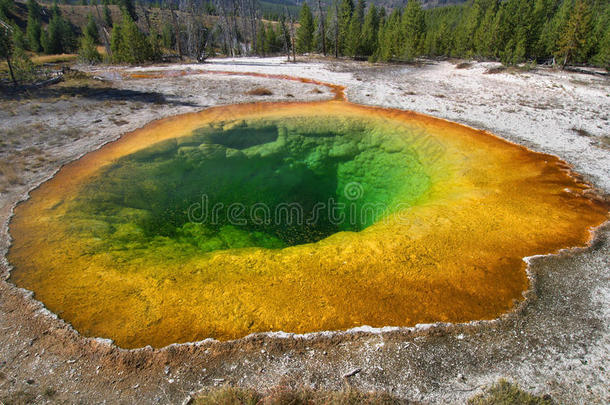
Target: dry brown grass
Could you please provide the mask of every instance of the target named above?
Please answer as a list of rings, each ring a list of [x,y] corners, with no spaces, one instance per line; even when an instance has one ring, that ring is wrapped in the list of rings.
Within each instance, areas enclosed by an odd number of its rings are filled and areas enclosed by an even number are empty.
[[[258,96],[268,96],[273,95],[272,91],[264,87],[257,87],[245,93],[245,94],[249,95]]]
[[[12,185],[23,184],[23,180],[20,174],[24,166],[24,162],[21,157],[15,156],[16,157],[9,162],[7,161],[0,161],[0,176],[2,180],[0,182],[0,187],[6,189],[5,185]]]
[[[70,63],[76,61],[78,54],[56,54],[54,55],[41,55],[32,57],[32,62],[37,64],[50,63]]]
[[[497,67],[492,67],[487,69],[484,73],[485,74],[496,74],[501,73],[506,71],[508,69],[504,66],[495,66]]]
[[[363,404],[374,405],[407,404],[412,402],[396,398],[385,392],[362,392],[349,387],[340,391],[324,391],[301,387],[291,387],[287,385],[280,385],[264,393],[251,389],[226,386],[205,391],[196,396],[191,403],[197,405],[334,405],[350,405]],[[483,393],[474,396],[468,400],[468,405],[551,405],[556,404],[549,395],[537,396],[522,390],[519,386],[504,379],[501,380],[486,388]]]
[[[551,405],[555,403],[550,396],[536,396],[524,391],[516,384],[511,383],[501,378],[497,383],[486,389],[484,393],[471,398],[468,402],[469,405]]]
[[[468,62],[461,62],[456,65],[456,69],[466,69],[471,67],[472,65],[472,63]]]
[[[203,392],[192,402],[197,405],[313,405],[338,405],[365,404],[374,405],[407,404],[407,401],[397,399],[386,393],[366,393],[350,389],[339,391],[318,391],[307,388],[291,388],[283,386],[276,387],[263,394],[251,389],[244,389],[227,386],[222,388]]]

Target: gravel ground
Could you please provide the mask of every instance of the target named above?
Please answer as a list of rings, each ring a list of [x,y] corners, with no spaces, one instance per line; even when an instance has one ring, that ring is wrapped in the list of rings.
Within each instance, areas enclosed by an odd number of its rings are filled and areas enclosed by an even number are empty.
[[[3,255],[0,286],[0,402],[131,403],[180,403],[201,388],[231,384],[264,389],[281,383],[336,390],[348,384],[361,390],[384,390],[406,399],[428,403],[461,403],[502,376],[535,393],[548,393],[560,403],[609,403],[610,299],[610,226],[599,228],[592,247],[565,251],[558,255],[529,258],[533,284],[520,308],[496,321],[404,329],[370,330],[362,328],[339,334],[320,333],[300,336],[279,333],[254,335],[232,342],[205,341],[194,344],[173,345],[163,349],[121,350],[105,339],[85,339],[48,311],[27,292],[6,282],[10,268]],[[607,195],[610,189],[610,122],[610,86],[607,78],[549,71],[486,73],[492,64],[475,64],[462,70],[447,62],[419,66],[389,66],[309,60],[294,65],[282,63],[282,59],[252,59],[214,60],[206,65],[151,67],[131,71],[193,69],[288,74],[346,86],[349,101],[420,111],[488,130],[536,150],[559,155]],[[331,98],[330,89],[317,85],[255,77],[210,74],[156,79],[120,80],[120,69],[92,71],[107,81],[71,80],[58,87],[18,97],[0,96],[0,224],[0,249],[4,254],[10,243],[7,226],[14,204],[66,163],[154,119],[197,110],[214,105],[266,100],[307,100]],[[270,89],[273,96],[248,96],[244,93],[260,85]]]

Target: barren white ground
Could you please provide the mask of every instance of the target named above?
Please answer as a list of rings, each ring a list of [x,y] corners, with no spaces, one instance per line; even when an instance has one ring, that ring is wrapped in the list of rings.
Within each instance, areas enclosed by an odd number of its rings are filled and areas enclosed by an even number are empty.
[[[119,403],[178,402],[200,389],[228,383],[262,389],[284,382],[334,390],[347,383],[364,390],[385,390],[408,400],[438,403],[462,402],[501,376],[509,379],[536,393],[548,393],[563,403],[610,403],[610,281],[608,277],[610,247],[608,226],[600,230],[594,246],[551,257],[531,258],[531,270],[536,280],[522,308],[496,322],[486,322],[473,326],[437,326],[424,331],[353,332],[347,335],[300,337],[255,336],[231,343],[204,342],[195,346],[179,345],[160,350],[122,351],[108,343],[83,339],[66,325],[40,313],[41,306],[4,280],[0,291],[14,297],[0,302],[0,395],[33,392],[36,401],[98,402]],[[448,62],[432,63],[419,67],[308,60],[292,64],[281,58],[214,59],[205,64],[140,67],[128,71],[207,70],[277,74],[308,78],[345,86],[349,102],[413,110],[487,130],[535,150],[560,156],[606,195],[610,192],[610,83],[606,77],[552,71],[485,73],[496,64],[475,63],[463,70]],[[0,194],[2,222],[8,219],[11,207],[33,187],[51,175],[62,164],[156,118],[202,109],[209,106],[259,100],[310,100],[332,97],[325,87],[272,79],[205,74],[161,79],[121,80],[119,68],[99,68],[92,73],[111,81],[127,101],[117,105],[115,96],[104,109],[95,104],[88,111],[72,112],[65,106],[43,104],[35,114],[0,114],[4,130],[36,124],[39,119],[51,127],[79,126],[93,135],[53,146],[53,140],[30,139],[23,147],[44,146],[48,163],[30,175],[24,183],[11,186]],[[268,87],[274,94],[266,99],[243,95],[245,91],[258,86]],[[164,96],[159,108],[149,105],[148,94]],[[43,390],[51,385],[58,393],[46,397]],[[3,251],[9,240],[3,226]],[[362,370],[349,378],[342,377],[354,369]],[[1,159],[12,159],[7,146]],[[18,324],[16,314],[27,319]],[[5,261],[3,275],[9,276]],[[99,123],[88,130],[95,118]]]

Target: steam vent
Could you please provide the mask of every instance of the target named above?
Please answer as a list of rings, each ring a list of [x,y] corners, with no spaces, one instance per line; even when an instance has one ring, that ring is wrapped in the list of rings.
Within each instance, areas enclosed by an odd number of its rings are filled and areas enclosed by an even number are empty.
[[[326,102],[278,104],[268,103],[222,107],[154,122],[64,167],[56,176],[31,193],[31,198],[17,207],[10,226],[13,242],[9,255],[12,283],[35,292],[35,297],[86,336],[110,338],[122,347],[160,346],[209,338],[229,341],[255,332],[280,331],[299,333],[347,329],[358,326],[412,326],[418,323],[470,321],[495,318],[511,309],[529,286],[523,258],[587,244],[591,228],[607,220],[607,206],[591,197],[588,186],[578,181],[557,157],[533,152],[481,131],[414,113],[360,106],[334,99]]]

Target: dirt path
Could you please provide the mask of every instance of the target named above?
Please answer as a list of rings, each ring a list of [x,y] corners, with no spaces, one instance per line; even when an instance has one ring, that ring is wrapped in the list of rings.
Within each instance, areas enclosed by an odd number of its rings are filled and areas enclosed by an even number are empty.
[[[261,389],[282,383],[303,384],[318,388],[337,389],[346,384],[345,374],[359,367],[362,371],[347,379],[352,386],[365,390],[385,390],[409,400],[438,403],[460,402],[503,375],[531,391],[548,393],[564,403],[609,403],[610,285],[607,272],[610,267],[610,226],[600,230],[594,246],[556,256],[531,259],[531,270],[536,282],[522,308],[496,322],[371,333],[364,329],[340,335],[313,334],[303,337],[280,334],[258,335],[232,342],[205,341],[192,345],[176,345],[161,349],[120,350],[107,341],[81,338],[71,327],[49,313],[26,292],[5,281],[9,270],[3,254],[0,288],[0,400],[29,400],[33,402],[102,403],[179,403],[200,388],[230,383]],[[610,190],[610,153],[608,149],[610,98],[608,80],[550,71],[485,75],[485,63],[459,70],[447,63],[418,68],[309,61],[295,65],[280,63],[280,59],[215,61],[203,67],[208,70],[286,74],[346,86],[348,99],[354,102],[413,109],[487,129],[541,151],[558,154],[604,192]],[[1,99],[0,192],[1,252],[5,252],[10,242],[6,227],[13,205],[63,164],[157,118],[203,109],[213,105],[265,100],[309,100],[334,97],[328,88],[313,84],[256,77],[203,74],[136,80],[119,80],[119,70],[93,72],[110,80],[101,83],[78,77],[54,88],[41,90],[27,97]],[[244,93],[262,85],[274,94],[265,98]],[[197,68],[170,66],[135,71]]]

